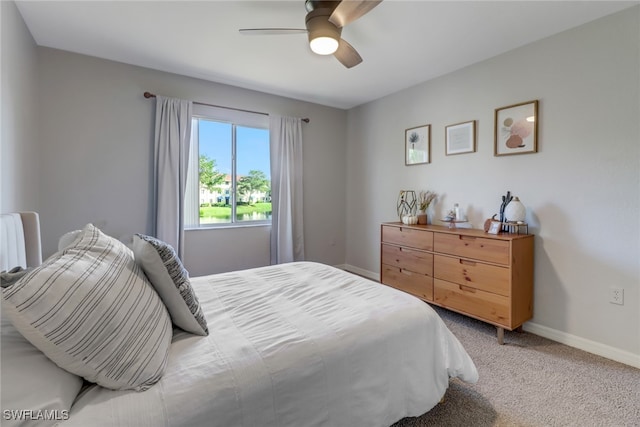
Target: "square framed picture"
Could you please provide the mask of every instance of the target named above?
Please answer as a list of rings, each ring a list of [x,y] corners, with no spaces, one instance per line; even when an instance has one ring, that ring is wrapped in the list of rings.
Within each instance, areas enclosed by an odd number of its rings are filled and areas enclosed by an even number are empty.
[[[445,127],[445,154],[450,155],[476,152],[476,120],[466,122],[450,125]]]
[[[501,230],[502,223],[498,221],[492,221],[487,232],[487,233],[492,234],[499,234]]]
[[[424,125],[411,128],[405,130],[405,165],[412,165],[430,163],[430,125]]]
[[[537,152],[538,107],[538,101],[535,100],[500,108],[495,110],[494,145],[494,155],[498,156],[533,153]]]

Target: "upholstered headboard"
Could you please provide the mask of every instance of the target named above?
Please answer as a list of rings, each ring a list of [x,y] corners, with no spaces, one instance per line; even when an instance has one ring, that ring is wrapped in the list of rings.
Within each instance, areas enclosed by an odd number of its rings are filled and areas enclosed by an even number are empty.
[[[23,212],[19,213],[0,214],[0,271],[9,270],[16,266],[27,267],[36,267],[42,263],[42,253],[40,235],[39,215],[35,212]]]

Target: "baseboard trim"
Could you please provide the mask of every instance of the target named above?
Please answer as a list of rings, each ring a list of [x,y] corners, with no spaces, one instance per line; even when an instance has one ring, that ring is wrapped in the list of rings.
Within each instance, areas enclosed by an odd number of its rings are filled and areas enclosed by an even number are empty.
[[[374,273],[370,271],[348,264],[343,264],[335,267],[351,272],[370,279],[375,281],[379,281],[380,277],[379,273]]]
[[[531,322],[528,322],[523,325],[523,330],[542,337],[600,356],[640,369],[640,355],[629,352],[613,347],[564,332]],[[343,264],[337,267],[371,279],[377,281],[381,280],[379,274],[364,269],[347,264]]]
[[[523,330],[566,345],[634,367],[640,368],[640,355],[625,351],[617,348],[593,341],[561,331],[531,322],[528,322],[523,325]]]

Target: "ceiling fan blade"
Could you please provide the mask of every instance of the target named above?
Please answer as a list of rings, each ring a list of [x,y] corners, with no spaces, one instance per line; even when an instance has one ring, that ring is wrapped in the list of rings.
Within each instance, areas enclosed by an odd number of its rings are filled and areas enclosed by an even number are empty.
[[[362,62],[362,58],[354,48],[347,42],[343,39],[340,39],[338,48],[334,54],[334,55],[346,68],[351,68],[357,65]]]
[[[255,28],[251,29],[239,29],[240,34],[249,35],[278,35],[301,34],[305,34],[308,32],[306,29],[292,28]]]
[[[341,28],[350,23],[358,19],[367,13],[379,4],[383,0],[342,0],[333,12],[329,18],[329,21],[338,27]]]

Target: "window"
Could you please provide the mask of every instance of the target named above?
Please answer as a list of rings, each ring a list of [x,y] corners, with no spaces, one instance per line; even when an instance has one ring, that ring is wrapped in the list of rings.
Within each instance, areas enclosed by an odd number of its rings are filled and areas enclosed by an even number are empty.
[[[193,105],[193,112],[191,145],[185,202],[185,228],[212,227],[234,224],[239,225],[271,223],[271,186],[268,117],[264,115],[242,112],[209,106]]]

